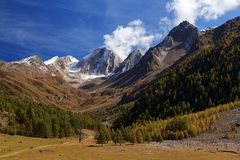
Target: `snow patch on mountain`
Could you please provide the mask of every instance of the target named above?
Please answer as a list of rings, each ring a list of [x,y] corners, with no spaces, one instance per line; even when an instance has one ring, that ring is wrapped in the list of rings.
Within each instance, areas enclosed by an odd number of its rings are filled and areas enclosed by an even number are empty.
[[[81,78],[84,80],[90,80],[98,78],[101,78],[109,76],[110,75],[103,75],[105,74],[100,75],[96,75],[92,74],[88,75],[89,74],[83,74],[85,75],[81,75]]]
[[[34,61],[39,59],[40,58],[36,55],[31,56],[18,61],[14,61],[10,63],[15,64],[26,64],[30,65],[30,64],[34,63]]]
[[[10,66],[11,65],[14,67],[19,67],[19,65],[22,66],[28,67],[32,67],[34,69],[38,69],[42,71],[47,72],[49,71],[47,66],[44,63],[39,56],[35,55],[28,57],[21,60],[17,61],[10,62]]]
[[[43,62],[47,65],[50,65],[56,63],[56,61],[60,59],[65,60],[63,59],[68,59],[68,65],[72,63],[75,63],[79,61],[74,57],[69,55],[64,57],[55,56],[48,60],[47,60]]]
[[[58,58],[59,60],[59,57],[57,56],[52,57],[51,59],[44,61],[44,64],[49,65],[55,63]]]
[[[66,56],[70,58],[71,62],[75,63],[80,61],[74,57],[69,55],[70,56]]]

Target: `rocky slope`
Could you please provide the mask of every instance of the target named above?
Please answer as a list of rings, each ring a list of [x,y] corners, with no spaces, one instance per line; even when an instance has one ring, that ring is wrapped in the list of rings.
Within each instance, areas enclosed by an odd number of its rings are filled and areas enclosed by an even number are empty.
[[[75,89],[70,84],[66,82],[60,74],[56,74],[52,71],[51,67],[47,66],[38,56],[32,56],[22,60],[9,63],[1,63],[0,68],[0,92],[9,93],[7,94],[15,95],[20,97],[29,99],[37,102],[41,102],[47,104],[51,104],[55,105],[59,107],[70,109],[79,109],[80,104],[84,102],[88,97],[87,95],[82,93],[82,92]]]
[[[114,73],[117,74],[125,72],[133,68],[140,60],[143,56],[143,52],[139,49],[135,49],[137,50],[132,51],[124,61],[115,69]]]

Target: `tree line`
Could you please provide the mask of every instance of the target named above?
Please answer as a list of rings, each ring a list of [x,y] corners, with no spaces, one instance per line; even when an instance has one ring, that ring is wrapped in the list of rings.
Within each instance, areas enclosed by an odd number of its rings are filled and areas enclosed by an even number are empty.
[[[27,136],[42,137],[48,138],[49,137],[66,137],[71,136],[78,133],[80,128],[84,128],[89,129],[98,130],[103,124],[92,119],[80,113],[75,113],[61,109],[57,108],[57,107],[40,103],[34,102],[10,95],[6,93],[0,93],[0,117],[4,117],[7,118],[7,124],[0,126],[0,131],[4,133],[11,134],[15,134]]]
[[[235,101],[235,102],[217,106],[206,110],[181,116],[176,116],[169,119],[163,120],[159,119],[152,121],[143,121],[140,123],[133,123],[132,125],[125,127],[122,124],[120,128],[115,129],[111,129],[104,126],[99,131],[96,137],[98,143],[103,145],[107,143],[111,140],[116,144],[120,144],[127,142],[129,142],[133,144],[138,143],[150,142],[152,141],[161,142],[164,140],[178,140],[191,137],[194,137],[209,130],[215,130],[217,126],[215,125],[217,120],[219,119],[219,113],[225,111],[240,107],[240,101]]]

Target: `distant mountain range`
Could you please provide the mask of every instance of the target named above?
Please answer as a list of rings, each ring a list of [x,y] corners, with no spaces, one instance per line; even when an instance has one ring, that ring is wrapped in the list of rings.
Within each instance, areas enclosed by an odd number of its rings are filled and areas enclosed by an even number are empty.
[[[198,31],[196,27],[185,21],[178,26],[174,28],[164,40],[160,44],[153,48],[149,49],[145,55],[140,49],[135,49],[137,50],[131,52],[127,58],[123,60],[119,57],[117,53],[106,48],[98,48],[82,59],[78,60],[72,56],[60,57],[56,56],[44,62],[37,56],[33,56],[17,61],[10,63],[13,64],[20,64],[28,66],[34,66],[41,70],[46,71],[52,72],[56,73],[57,72],[64,77],[66,80],[72,77],[81,79],[82,81],[92,79],[103,77],[112,76],[116,74],[118,75],[127,71],[130,70],[132,71],[127,74],[136,75],[134,76],[125,75],[134,82],[135,78],[141,78],[138,76],[143,76],[149,72],[155,70],[159,68],[161,69],[165,68],[173,63],[186,54],[191,50],[193,46],[196,42],[198,35]],[[118,79],[122,79],[123,75],[121,75]],[[129,80],[123,83],[129,83]],[[135,67],[136,63],[138,65]],[[130,69],[135,68],[132,70]]]
[[[130,53],[128,57],[123,61],[117,54],[110,50],[106,48],[98,48],[92,52],[81,60],[77,60],[75,57],[68,55],[70,56],[61,57],[55,56],[48,60],[42,61],[40,57],[36,56],[36,55],[28,57],[18,61],[10,62],[13,67],[21,65],[29,68],[33,67],[33,69],[38,69],[44,72],[51,72],[55,74],[58,73],[67,79],[74,75],[75,79],[77,77],[82,80],[86,80],[104,77],[118,73],[122,73],[129,70],[134,67],[135,64],[139,62],[139,61],[143,55],[142,51],[139,49]]]

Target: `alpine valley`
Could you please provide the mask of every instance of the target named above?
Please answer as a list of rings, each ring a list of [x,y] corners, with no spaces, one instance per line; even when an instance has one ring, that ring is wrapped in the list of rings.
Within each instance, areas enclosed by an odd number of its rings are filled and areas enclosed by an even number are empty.
[[[205,151],[210,150],[214,153],[220,150],[225,153],[233,153],[239,156],[240,134],[239,122],[240,92],[240,17],[236,17],[217,27],[199,31],[197,27],[186,21],[174,27],[160,43],[148,49],[145,53],[140,49],[133,50],[125,59],[121,59],[118,54],[106,47],[96,49],[82,59],[77,59],[70,55],[63,57],[56,56],[48,60],[43,61],[40,57],[34,55],[21,60],[10,62],[0,62],[0,128],[2,133],[36,137],[68,137],[79,134],[79,129],[95,130],[97,134],[96,138],[98,143],[104,144],[111,140],[116,144],[128,143],[159,142],[166,140],[186,140],[173,142],[169,141],[164,142],[166,150],[172,145],[176,147],[192,145],[192,149]]]

